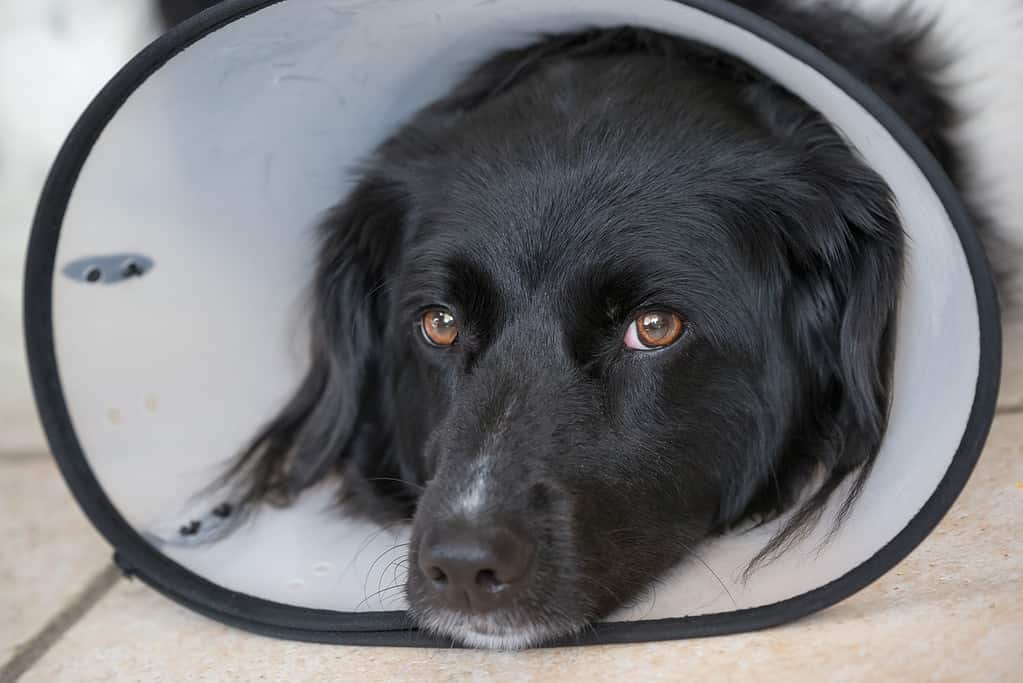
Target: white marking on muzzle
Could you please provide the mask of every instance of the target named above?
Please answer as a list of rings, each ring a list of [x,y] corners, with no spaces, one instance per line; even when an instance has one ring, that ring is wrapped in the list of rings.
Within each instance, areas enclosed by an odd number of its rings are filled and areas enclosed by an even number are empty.
[[[480,513],[487,504],[488,495],[492,495],[494,463],[494,454],[500,452],[502,438],[506,432],[510,417],[516,403],[515,399],[510,399],[500,417],[489,433],[485,437],[470,471],[463,493],[454,503],[453,507],[455,511],[470,518]]]
[[[455,502],[456,511],[468,517],[472,517],[480,513],[486,504],[487,496],[493,468],[492,463],[493,456],[489,453],[482,453],[474,463],[473,469],[463,493]]]

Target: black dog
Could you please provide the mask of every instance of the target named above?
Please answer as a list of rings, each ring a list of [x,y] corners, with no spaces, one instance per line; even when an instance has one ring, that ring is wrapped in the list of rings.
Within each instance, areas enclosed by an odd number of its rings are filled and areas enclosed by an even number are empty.
[[[348,508],[380,520],[413,519],[407,597],[418,624],[470,644],[518,648],[572,632],[636,597],[704,540],[751,516],[769,517],[796,505],[812,475],[823,473],[823,485],[804,497],[791,521],[761,554],[765,559],[815,521],[823,505],[847,475],[863,482],[885,431],[904,238],[889,190],[818,113],[744,63],[680,39],[626,27],[553,37],[491,59],[384,143],[366,163],[355,190],[325,219],[314,291],[312,366],[292,400],[245,452],[227,477],[244,503],[287,504],[308,486],[337,475]],[[794,10],[777,1],[744,3],[827,51],[900,111],[954,177],[958,172],[954,151],[943,137],[953,112],[931,81],[918,30],[881,29],[838,9]]]

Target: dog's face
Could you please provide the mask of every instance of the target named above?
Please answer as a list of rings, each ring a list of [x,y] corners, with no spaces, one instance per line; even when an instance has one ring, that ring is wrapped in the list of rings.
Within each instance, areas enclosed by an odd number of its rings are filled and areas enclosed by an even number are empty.
[[[763,443],[778,438],[768,406],[792,394],[791,379],[776,371],[787,353],[763,343],[787,333],[761,278],[748,267],[722,184],[735,179],[714,170],[713,145],[692,144],[683,118],[643,141],[615,124],[624,117],[638,119],[651,103],[639,88],[622,99],[614,115],[598,114],[580,139],[571,118],[596,104],[569,89],[586,78],[567,69],[563,82],[541,83],[552,92],[581,99],[566,109],[528,105],[531,116],[515,98],[488,106],[453,130],[441,146],[453,152],[438,157],[415,201],[420,210],[394,270],[395,301],[385,339],[392,351],[393,402],[417,395],[430,415],[409,439],[401,460],[418,464],[426,488],[418,507],[412,542],[418,553],[436,553],[436,545],[462,526],[509,531],[513,552],[529,559],[522,568],[515,559],[505,572],[523,586],[489,590],[478,600],[450,594],[466,588],[430,578],[431,559],[417,557],[421,571],[409,574],[410,602],[425,623],[481,643],[512,643],[577,627],[640,592],[734,511],[723,509],[750,493],[725,489],[757,486],[767,462],[746,455],[768,452]],[[493,136],[493,117],[520,122]],[[469,538],[447,552],[475,552]],[[508,609],[480,610],[475,602],[507,604]],[[603,150],[575,149],[600,138]]]
[[[809,473],[824,468],[827,494],[849,471],[870,461],[881,436],[887,395],[888,329],[898,287],[901,235],[886,189],[820,118],[792,97],[742,71],[741,77],[670,39],[628,31],[546,43],[493,60],[383,144],[350,197],[326,221],[316,293],[314,368],[293,403],[257,442],[247,461],[254,497],[289,496],[333,469],[341,471],[347,496],[371,514],[414,514],[407,593],[412,612],[422,626],[476,646],[520,647],[568,634],[636,598],[707,538],[749,515],[778,512],[791,504]],[[821,506],[815,498],[801,511],[803,523]]]

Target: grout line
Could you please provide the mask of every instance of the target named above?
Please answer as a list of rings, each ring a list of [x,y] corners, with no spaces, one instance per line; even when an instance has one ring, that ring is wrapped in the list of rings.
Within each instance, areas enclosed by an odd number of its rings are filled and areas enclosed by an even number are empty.
[[[19,464],[46,460],[50,458],[50,454],[46,450],[30,451],[22,451],[16,450],[10,451],[0,450],[0,466],[7,464]]]
[[[60,638],[76,624],[112,589],[122,576],[120,570],[115,566],[109,566],[96,574],[79,594],[32,637],[17,649],[14,656],[0,668],[0,683],[14,683],[43,657]]]
[[[995,412],[996,415],[1007,415],[1023,413],[1023,402],[1013,404],[1005,405],[998,408]]]

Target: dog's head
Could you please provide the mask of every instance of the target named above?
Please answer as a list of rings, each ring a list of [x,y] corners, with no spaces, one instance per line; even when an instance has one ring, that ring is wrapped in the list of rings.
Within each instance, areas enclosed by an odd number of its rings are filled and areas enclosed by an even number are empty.
[[[809,475],[822,469],[825,483],[801,508],[774,547],[807,523],[849,471],[865,471],[878,447],[886,418],[891,326],[899,284],[903,236],[887,189],[817,113],[749,68],[677,40],[632,29],[555,38],[491,60],[384,143],[365,168],[355,189],[324,223],[315,290],[313,367],[293,401],[259,438],[235,471],[246,476],[248,498],[285,500],[332,472],[340,472],[348,501],[373,515],[414,515],[407,594],[419,624],[470,644],[515,648],[566,634],[634,599],[708,537],[752,514],[769,515],[793,505]]]

